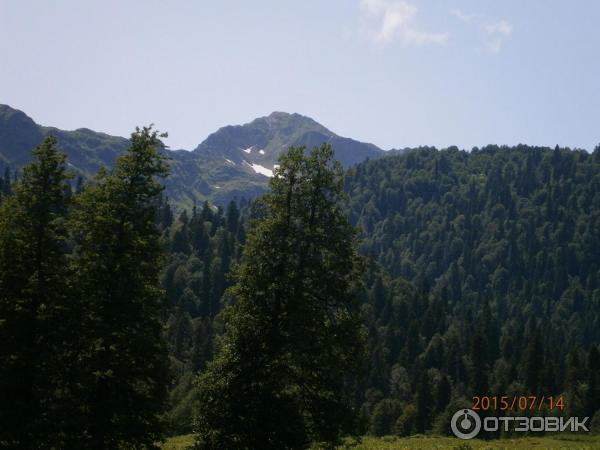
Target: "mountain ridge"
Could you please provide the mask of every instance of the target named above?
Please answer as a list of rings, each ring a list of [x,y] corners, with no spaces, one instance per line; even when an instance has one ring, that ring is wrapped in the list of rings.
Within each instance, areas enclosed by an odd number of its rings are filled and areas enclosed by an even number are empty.
[[[339,136],[311,118],[300,114],[275,111],[266,116],[256,118],[245,124],[224,126],[212,133],[191,151],[163,149],[171,160],[171,176],[165,180],[166,195],[182,206],[190,206],[196,202],[208,200],[222,206],[234,198],[254,198],[267,190],[268,182],[280,154],[291,146],[304,146],[311,147],[326,142],[333,145],[337,157],[346,168],[368,158],[375,158],[385,154],[383,150],[374,145]],[[60,149],[67,154],[69,165],[79,175],[90,179],[102,166],[113,167],[117,158],[128,146],[130,139],[101,132],[84,127],[73,130],[64,130],[54,127],[40,125],[24,112],[8,105],[0,104],[0,165],[19,169],[31,160],[31,150],[41,143],[47,135],[56,135]]]

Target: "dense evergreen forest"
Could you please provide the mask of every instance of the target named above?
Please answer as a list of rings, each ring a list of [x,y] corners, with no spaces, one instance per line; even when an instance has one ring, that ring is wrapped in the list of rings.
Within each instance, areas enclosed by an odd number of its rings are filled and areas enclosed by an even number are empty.
[[[182,433],[191,431],[193,422],[195,393],[193,387],[196,375],[204,369],[213,356],[215,335],[223,328],[218,318],[224,301],[223,295],[230,282],[227,275],[233,263],[239,261],[245,237],[248,216],[250,209],[248,202],[243,202],[240,209],[237,203],[232,201],[224,212],[221,208],[213,208],[207,201],[198,210],[195,206],[189,214],[185,209],[175,220],[167,199],[160,202],[159,225],[163,232],[163,245],[168,257],[160,280],[172,312],[167,321],[167,333],[173,378],[169,396],[169,405],[166,417],[171,433]]]
[[[368,375],[361,389],[364,431],[380,435],[392,433],[409,434],[435,429],[438,433],[448,433],[448,416],[462,405],[471,405],[473,394],[566,395],[565,412],[593,416],[600,399],[600,199],[600,149],[593,152],[520,146],[511,148],[491,146],[470,152],[425,148],[360,164],[348,172],[345,183],[347,214],[361,232],[361,252],[369,261],[364,275],[363,310],[368,333],[369,360],[366,365]],[[191,373],[211,358],[213,333],[218,333],[222,323],[210,320],[216,299],[206,281],[215,278],[220,293],[226,267],[239,256],[249,212],[242,216],[232,202],[226,214],[203,206],[202,220],[206,236],[200,242],[212,242],[201,251],[186,212],[171,227],[168,246],[184,248],[171,257],[163,284],[176,308],[170,323],[170,340],[182,380],[172,392],[171,424],[176,432],[191,431]]]
[[[206,423],[216,429],[224,425],[202,405],[232,389],[247,395],[233,380],[223,387],[216,382],[227,366],[239,371],[230,322],[242,329],[256,311],[246,309],[269,291],[276,298],[286,298],[288,284],[307,263],[294,261],[304,242],[332,245],[331,256],[347,262],[348,273],[316,251],[307,283],[297,284],[299,293],[332,284],[316,270],[354,278],[359,283],[326,293],[332,297],[356,298],[362,325],[348,320],[366,341],[366,354],[358,367],[347,366],[341,349],[320,362],[358,377],[343,388],[351,386],[356,420],[341,416],[331,419],[335,426],[327,430],[317,417],[304,424],[303,436],[275,436],[297,442],[292,448],[304,448],[310,439],[335,443],[351,423],[355,434],[410,434],[432,431],[447,435],[450,416],[460,407],[471,406],[473,395],[565,395],[565,414],[594,416],[600,401],[600,147],[592,153],[561,148],[491,146],[472,150],[421,148],[356,165],[344,175],[344,196],[338,196],[333,178],[322,182],[324,194],[314,187],[319,174],[337,174],[323,148],[320,156],[285,156],[280,174],[271,185],[276,195],[257,202],[233,201],[223,210],[206,202],[189,210],[177,210],[161,192],[158,178],[166,174],[166,164],[152,149],[160,143],[156,134],[146,129],[133,134],[133,144],[112,173],[102,172],[86,186],[69,179],[64,161],[51,139],[36,150],[38,160],[17,179],[7,171],[0,179],[0,333],[1,343],[0,387],[10,400],[0,405],[0,420],[11,426],[0,434],[0,448],[31,440],[33,448],[75,448],[83,443],[90,448],[112,448],[123,443],[148,447],[162,435],[204,430],[197,448],[212,448]],[[279,348],[271,349],[267,336],[253,334],[279,363],[302,346],[293,325],[279,330]],[[301,167],[298,184],[296,209],[285,209],[286,190],[276,180],[291,180],[290,168]],[[330,412],[339,410],[319,396],[305,398],[297,393],[298,381],[287,409],[312,402]],[[313,219],[301,212],[315,197],[321,201],[323,225],[305,231]],[[339,225],[343,215],[357,228],[360,260],[351,255],[352,230]],[[50,160],[55,188],[51,197],[40,197],[48,181],[39,177]],[[292,358],[289,363],[308,379],[317,368]],[[332,216],[346,236],[323,238]],[[277,219],[286,210],[298,232],[282,235],[285,223]],[[215,405],[224,417],[239,415],[224,401]],[[337,392],[338,387],[316,378],[319,392]],[[25,377],[35,366],[43,368],[33,379]],[[273,373],[258,386],[274,386]],[[64,378],[50,355],[70,374]],[[52,250],[39,253],[31,241]],[[58,433],[46,432],[59,420]],[[297,326],[308,323],[306,311]],[[308,407],[298,417],[315,413]],[[74,420],[68,412],[82,411]]]
[[[567,392],[566,410],[570,414],[593,416],[600,400],[600,264],[600,147],[592,154],[582,151],[521,146],[513,148],[491,146],[466,152],[453,148],[441,151],[425,147],[400,156],[360,164],[346,177],[350,217],[363,232],[362,252],[382,266],[386,276],[376,276],[371,286],[367,308],[371,356],[365,407],[374,433],[413,433],[435,427],[440,432],[447,430],[445,409],[451,400],[467,399],[467,407],[471,396],[489,394],[554,395]],[[412,421],[413,405],[420,420]],[[458,409],[452,404],[446,413]]]

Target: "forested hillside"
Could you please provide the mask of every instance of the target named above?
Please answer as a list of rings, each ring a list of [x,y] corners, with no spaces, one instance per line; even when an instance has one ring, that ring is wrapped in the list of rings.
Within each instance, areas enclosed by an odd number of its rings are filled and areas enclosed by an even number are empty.
[[[440,433],[447,433],[448,415],[462,405],[468,406],[473,394],[568,395],[565,403],[567,412],[593,415],[600,400],[599,358],[600,326],[600,153],[530,147],[502,148],[492,146],[470,152],[426,148],[361,164],[350,170],[346,178],[347,212],[362,234],[361,252],[367,257],[368,269],[364,275],[363,308],[368,329],[369,349],[368,374],[362,390],[364,429],[375,434],[422,432],[434,428]],[[181,247],[168,269],[167,291],[176,293],[170,300],[178,307],[170,322],[171,346],[187,348],[176,364],[180,371],[202,366],[210,354],[197,349],[213,338],[209,310],[216,299],[199,280],[220,279],[220,272],[238,252],[226,251],[227,258],[219,257],[226,233],[227,214],[216,221],[223,229],[214,225],[215,216],[204,206],[204,228],[216,238],[214,249],[203,250],[193,243],[191,223],[185,214],[170,231],[170,248]],[[178,403],[184,386],[189,386],[189,375],[172,397],[178,431],[184,431],[191,423],[180,418],[186,409]],[[239,240],[223,248],[240,248],[243,241]],[[217,268],[217,274],[211,275],[210,266]],[[176,289],[171,277],[180,280]]]
[[[367,162],[352,169],[346,180],[351,220],[362,229],[362,252],[380,264],[390,277],[376,280],[370,292],[369,316],[371,349],[366,407],[372,418],[377,417],[372,430],[377,433],[422,431],[432,426],[435,415],[442,412],[451,397],[505,393],[551,395],[568,392],[567,410],[572,413],[591,415],[598,407],[600,388],[598,347],[600,330],[600,148],[592,154],[586,152],[521,146],[512,148],[492,146],[470,152],[421,148],[406,155]],[[410,415],[407,404],[415,404],[420,421],[407,425]]]
[[[196,374],[204,369],[208,361],[212,359],[214,351],[214,339],[220,327],[215,321],[223,306],[223,295],[230,282],[228,275],[232,264],[239,260],[245,237],[245,222],[236,203],[231,201],[225,212],[220,208],[213,208],[206,201],[199,210],[194,207],[190,213],[184,211],[174,220],[168,203],[162,201],[159,210],[159,226],[163,231],[163,246],[168,255],[161,278],[162,284],[171,313],[167,321],[167,338],[169,343],[172,379],[166,418],[171,433],[189,432],[192,426],[194,401],[193,383]],[[251,210],[243,203],[243,212],[247,213]]]
[[[459,408],[472,406],[472,395],[564,395],[564,414],[587,416],[597,415],[600,393],[600,151],[590,153],[560,148],[490,146],[468,152],[451,149],[422,148],[358,164],[345,173],[343,210],[357,229],[362,259],[358,290],[367,346],[364,374],[353,391],[361,410],[357,433],[409,435],[431,431],[447,435],[450,416]],[[96,408],[106,425],[109,409],[123,406],[90,397],[105,376],[114,388],[129,364],[118,346],[127,347],[134,327],[144,323],[144,298],[161,299],[149,313],[146,340],[157,349],[152,364],[140,365],[157,380],[155,398],[118,414],[138,425],[114,440],[147,442],[160,436],[158,422],[165,424],[168,435],[192,432],[199,409],[196,382],[219,353],[228,321],[223,309],[235,302],[232,272],[238,263],[249,272],[255,266],[268,267],[271,258],[291,262],[303,240],[294,232],[281,242],[294,241],[284,259],[275,243],[285,223],[272,222],[260,203],[231,201],[224,209],[207,202],[175,214],[170,201],[153,181],[131,205],[143,212],[143,218],[130,214],[128,203],[119,203],[135,170],[135,148],[126,152],[116,173],[100,173],[93,183],[69,187],[67,165],[52,139],[46,143],[49,159],[58,161],[60,178],[55,194],[61,205],[47,238],[56,240],[57,259],[70,261],[66,271],[43,260],[42,265],[52,267],[62,295],[50,290],[31,299],[27,240],[35,237],[27,218],[38,212],[38,193],[30,192],[31,172],[22,181],[8,170],[0,178],[1,232],[3,276],[20,278],[0,285],[0,302],[5,320],[0,329],[55,329],[47,338],[40,337],[44,353],[31,354],[26,333],[12,344],[6,340],[3,352],[23,358],[25,366],[1,366],[6,392],[23,383],[22,374],[52,353],[67,361],[73,352],[84,352],[74,361],[64,363],[70,377],[85,380],[77,386],[54,366],[45,368],[51,384],[78,392],[77,407]],[[63,421],[59,430],[66,430],[80,423],[67,418],[70,406],[54,387],[36,379],[35,392],[47,406],[36,418],[38,438],[43,441],[51,410]],[[313,162],[297,191],[297,220],[308,220],[302,206],[310,202],[314,179],[326,165]],[[105,230],[98,207],[110,215],[110,226],[119,227],[124,220],[130,233],[141,221],[144,239],[132,235],[117,242]],[[258,263],[243,257],[247,237],[259,223],[259,218],[274,238],[266,241],[255,231],[253,251],[264,255]],[[57,308],[45,316],[43,303],[23,314],[13,301],[16,294],[23,304],[57,294]],[[148,271],[134,296],[119,288],[136,279],[142,266]],[[80,332],[83,349],[64,347],[61,338]],[[228,358],[213,365],[213,375],[203,376],[205,393],[211,390],[210,376],[215,376]],[[152,269],[145,262],[137,246],[147,246],[155,263]],[[168,377],[159,339],[161,333],[169,349]],[[137,152],[161,147],[154,134]],[[97,346],[98,339],[109,340],[119,335],[117,348]],[[36,404],[22,405],[14,398],[23,418]],[[324,227],[316,227],[314,236],[325,246]],[[59,311],[69,311],[72,323],[61,323]],[[314,266],[335,263],[316,254]],[[261,282],[266,286],[281,273],[275,270]],[[20,254],[20,266],[14,265],[9,252]],[[335,210],[334,202],[323,208],[323,217]],[[240,286],[251,286],[255,278],[242,278]],[[93,435],[100,446],[111,436]],[[136,380],[130,379],[130,396],[135,397]],[[262,295],[260,288],[249,288],[247,295]],[[155,422],[157,432],[149,432],[146,420]],[[47,170],[41,161],[27,170]],[[82,415],[82,423],[89,427],[94,418]],[[277,205],[284,205],[285,191],[282,187]],[[74,440],[84,441],[92,435],[72,435]],[[114,313],[109,327],[101,316]],[[145,350],[136,347],[136,357],[144,359]],[[116,302],[106,311],[104,305],[109,297]],[[148,154],[162,164],[163,157],[153,152]],[[23,440],[22,435],[6,435],[5,439]],[[158,317],[166,327],[162,332],[156,327]],[[301,265],[289,270],[293,280]],[[288,340],[296,328],[290,327],[285,332]],[[296,150],[297,162],[307,157]],[[104,289],[111,294],[106,298],[98,293]],[[150,411],[147,419],[138,408]],[[67,439],[62,431],[56,442]],[[132,310],[136,321],[129,323]]]

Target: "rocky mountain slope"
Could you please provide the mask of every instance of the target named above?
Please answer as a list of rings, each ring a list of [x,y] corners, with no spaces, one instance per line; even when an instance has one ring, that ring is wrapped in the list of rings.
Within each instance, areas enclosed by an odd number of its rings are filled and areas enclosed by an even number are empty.
[[[339,136],[310,118],[297,114],[274,112],[268,116],[255,119],[247,124],[224,127],[212,134],[192,151],[180,150],[164,150],[171,159],[172,173],[166,181],[167,195],[178,204],[187,206],[207,199],[221,205],[226,204],[232,198],[253,198],[264,192],[279,155],[291,146],[305,145],[311,147],[326,142],[331,143],[336,151],[336,157],[347,167],[369,158],[381,156],[384,152],[374,145]],[[126,138],[113,136],[84,128],[70,131],[40,125],[23,112],[6,105],[0,105],[0,166],[8,166],[18,170],[31,159],[31,150],[50,134],[57,136],[61,148],[67,155],[70,166],[79,175],[89,179],[102,166],[112,167],[117,157],[129,144]]]

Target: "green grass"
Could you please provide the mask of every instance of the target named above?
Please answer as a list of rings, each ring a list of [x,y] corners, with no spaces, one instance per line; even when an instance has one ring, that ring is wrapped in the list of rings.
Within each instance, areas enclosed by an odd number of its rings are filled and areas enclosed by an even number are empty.
[[[578,435],[544,437],[534,437],[514,439],[490,440],[492,441],[475,440],[463,441],[457,438],[416,436],[407,438],[388,437],[382,438],[364,438],[362,443],[355,447],[356,450],[419,450],[456,449],[465,450],[469,449],[494,450],[521,450],[532,449],[559,450],[600,449],[600,436],[592,436],[582,434]]]
[[[162,446],[162,450],[182,450],[188,448],[193,442],[193,435],[189,434],[191,435],[186,435],[169,438],[167,440]]]
[[[583,450],[600,449],[600,435],[591,435],[583,434],[571,435],[567,434],[554,436],[495,440],[490,441],[476,440],[463,441],[456,438],[444,437],[415,436],[406,438],[394,437],[393,436],[381,438],[365,437],[360,445],[351,448],[358,450],[434,450],[451,449],[460,450],[526,450],[530,449],[559,450]],[[163,446],[163,450],[181,450],[192,444],[193,440],[192,434],[168,439]]]

